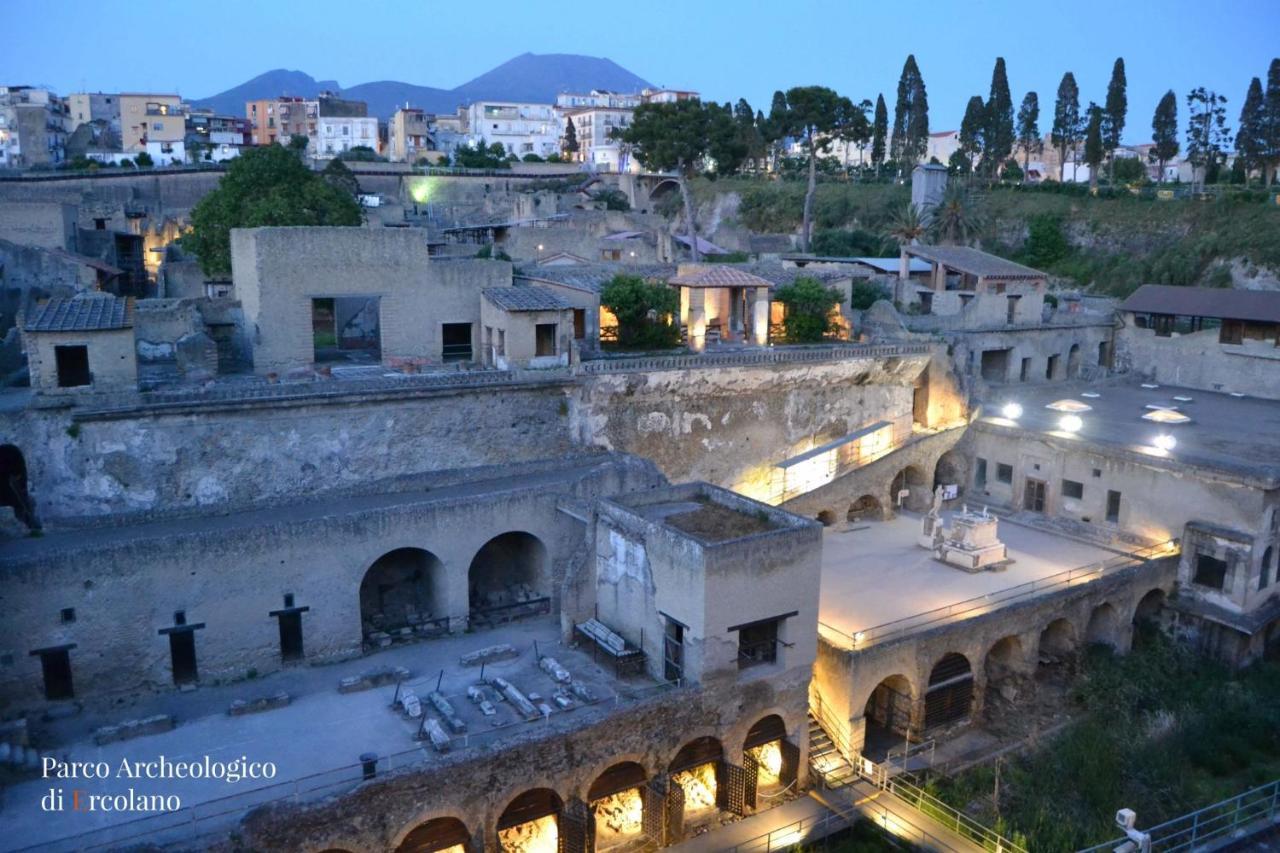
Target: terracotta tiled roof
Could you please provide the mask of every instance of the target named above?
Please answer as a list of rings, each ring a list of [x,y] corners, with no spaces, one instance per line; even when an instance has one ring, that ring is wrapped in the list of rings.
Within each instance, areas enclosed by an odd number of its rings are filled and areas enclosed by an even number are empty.
[[[689,287],[773,287],[773,282],[735,266],[722,264],[713,264],[684,270],[669,280],[671,284]]]
[[[495,305],[507,311],[552,311],[569,309],[571,305],[554,292],[546,288],[537,286],[501,287],[483,289],[484,296]]]
[[[1124,311],[1251,321],[1269,323],[1280,323],[1280,292],[1221,288],[1202,288],[1148,284],[1138,288],[1119,308]]]
[[[904,249],[909,255],[942,264],[951,269],[977,276],[1005,279],[1042,279],[1047,277],[1045,273],[992,254],[968,247],[956,246],[909,246]]]

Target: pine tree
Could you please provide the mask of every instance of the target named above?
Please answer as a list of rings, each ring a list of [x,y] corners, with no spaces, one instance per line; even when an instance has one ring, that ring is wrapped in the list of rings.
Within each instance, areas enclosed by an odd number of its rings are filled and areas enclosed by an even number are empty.
[[[1264,98],[1264,118],[1263,123],[1264,157],[1268,164],[1264,168],[1266,186],[1270,187],[1280,166],[1280,57],[1271,61],[1268,72]]]
[[[1109,179],[1114,179],[1113,171],[1115,151],[1121,144],[1121,138],[1126,121],[1127,105],[1127,84],[1123,57],[1116,59],[1107,91],[1101,131],[1103,144],[1107,151],[1110,164]]]
[[[1153,117],[1152,125],[1154,146],[1152,152],[1159,165],[1159,173],[1158,182],[1163,182],[1165,165],[1179,153],[1177,102],[1174,91],[1168,90],[1158,104]]]
[[[959,135],[959,141],[960,149],[968,160],[971,168],[977,161],[978,155],[983,151],[983,142],[987,124],[986,106],[980,96],[974,95],[969,100],[961,124]]]
[[[1079,106],[1079,94],[1077,85],[1072,72],[1065,72],[1058,88],[1051,136],[1051,140],[1059,153],[1059,181],[1063,181],[1066,155],[1068,150],[1074,150],[1079,141],[1082,128]]]
[[[888,128],[887,108],[883,94],[879,94],[876,101],[874,114],[871,158],[878,177],[886,155],[886,139]]]
[[[997,57],[993,71],[989,95],[985,108],[985,124],[983,136],[983,158],[984,170],[993,177],[1012,151],[1014,136],[1014,112],[1007,77],[1005,61],[1002,57]]]
[[[1089,181],[1091,191],[1096,191],[1098,183],[1098,171],[1105,158],[1105,142],[1104,137],[1105,113],[1103,109],[1091,101],[1086,112],[1088,117],[1084,139],[1084,159],[1090,170]]]
[[[1038,126],[1039,108],[1037,92],[1031,91],[1024,98],[1018,112],[1017,119],[1017,132],[1018,142],[1023,152],[1023,181],[1028,180],[1029,164],[1029,159],[1032,153],[1039,154],[1043,147]]]
[[[1266,169],[1265,152],[1266,154],[1265,101],[1261,81],[1257,76],[1251,80],[1241,111],[1239,128],[1235,141],[1235,148],[1238,161],[1242,161],[1246,176],[1249,169],[1257,168]]]
[[[1186,132],[1187,158],[1200,178],[1201,183],[1206,182],[1218,169],[1224,149],[1230,140],[1225,121],[1225,106],[1227,99],[1214,91],[1200,86],[1188,93],[1186,100],[1189,112],[1188,125]]]
[[[925,86],[914,56],[909,54],[905,62],[898,86],[891,143],[891,158],[898,163],[905,176],[927,150],[928,132],[928,110]]]
[[[770,113],[765,128],[765,137],[770,142],[771,156],[775,169],[784,149],[784,141],[787,134],[786,124],[787,118],[787,106],[785,94],[779,90],[773,94]]]

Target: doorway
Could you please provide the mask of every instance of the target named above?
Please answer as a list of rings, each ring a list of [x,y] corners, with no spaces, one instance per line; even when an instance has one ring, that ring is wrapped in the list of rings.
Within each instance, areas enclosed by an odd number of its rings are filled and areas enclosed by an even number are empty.
[[[40,656],[41,661],[45,698],[51,701],[70,699],[74,697],[74,691],[69,653],[74,644],[62,647],[36,650],[30,654]]]
[[[282,612],[278,616],[282,660],[286,662],[301,660],[304,656],[302,624],[300,612]]]
[[[194,630],[173,631],[169,634],[172,672],[175,684],[179,685],[197,682],[198,676]]]
[[[1046,485],[1044,481],[1029,478],[1025,480],[1024,496],[1024,509],[1042,514],[1045,510]]]

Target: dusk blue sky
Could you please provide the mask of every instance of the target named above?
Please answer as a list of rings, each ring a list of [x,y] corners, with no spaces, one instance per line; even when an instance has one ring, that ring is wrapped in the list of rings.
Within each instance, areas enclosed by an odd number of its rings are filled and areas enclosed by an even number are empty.
[[[717,102],[743,97],[765,112],[774,89],[821,83],[860,100],[883,92],[891,111],[896,83],[906,54],[915,53],[927,85],[932,130],[956,128],[969,95],[987,94],[994,57],[1005,56],[1015,105],[1029,88],[1040,94],[1044,131],[1061,74],[1073,70],[1084,102],[1103,99],[1113,60],[1123,55],[1128,71],[1130,113],[1124,136],[1130,143],[1150,139],[1150,117],[1160,96],[1171,87],[1182,100],[1188,90],[1201,84],[1226,94],[1232,129],[1251,76],[1264,77],[1269,61],[1280,52],[1280,0],[1166,0],[1156,3],[1079,0],[1060,5],[996,0],[912,3],[798,0],[762,3],[699,0],[604,3],[460,2],[317,0],[294,4],[277,0],[189,2],[59,0],[55,8],[41,3],[5,4],[0,83],[48,84],[60,91],[175,91],[191,99],[217,93],[273,68],[295,69],[348,86],[386,78],[450,89],[523,52],[603,55],[656,84],[698,89]]]

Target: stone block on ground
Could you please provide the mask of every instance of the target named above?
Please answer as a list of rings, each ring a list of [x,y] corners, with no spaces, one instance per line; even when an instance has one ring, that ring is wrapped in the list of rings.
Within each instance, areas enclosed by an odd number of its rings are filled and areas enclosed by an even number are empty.
[[[476,666],[497,661],[513,659],[519,656],[519,653],[512,644],[500,644],[489,646],[460,656],[460,666]]]
[[[285,691],[268,696],[264,696],[249,700],[239,699],[231,701],[228,714],[232,716],[237,716],[265,711],[287,706],[291,703],[291,696]]]

